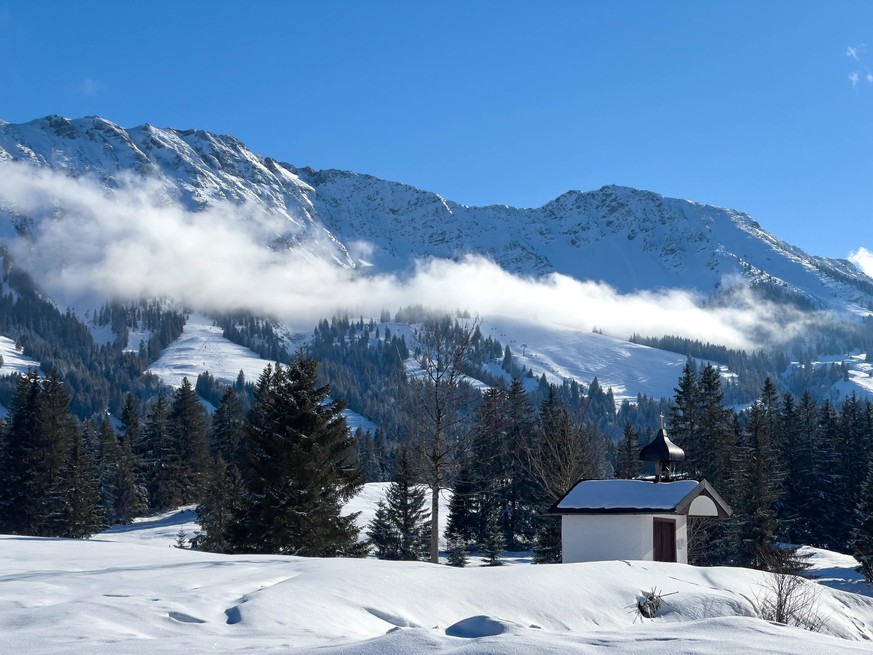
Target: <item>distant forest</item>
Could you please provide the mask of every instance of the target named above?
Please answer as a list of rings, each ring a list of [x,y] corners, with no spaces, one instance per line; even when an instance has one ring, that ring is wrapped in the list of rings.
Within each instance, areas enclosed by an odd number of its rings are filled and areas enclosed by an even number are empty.
[[[873,350],[873,319],[824,327],[792,352],[743,352],[675,337],[633,340],[690,357],[672,397],[619,403],[598,381],[552,383],[517,364],[510,348],[481,333],[474,318],[450,318],[416,306],[368,319],[340,315],[318,321],[302,352],[291,353],[276,321],[244,314],[215,317],[226,337],[276,362],[257,380],[218,381],[207,372],[173,390],[142,371],[183,331],[185,308],[160,299],[107,303],[86,320],[116,336],[100,346],[73,312],[60,312],[1,251],[3,265],[0,294],[0,334],[14,339],[25,355],[41,362],[41,374],[0,377],[0,401],[10,413],[0,424],[0,532],[84,537],[110,525],[181,504],[198,503],[203,527],[198,547],[229,552],[295,552],[311,554],[361,554],[353,527],[339,520],[338,509],[365,480],[454,490],[448,534],[460,560],[471,547],[499,554],[502,547],[532,549],[542,563],[561,559],[557,523],[544,512],[579,477],[633,477],[644,473],[634,455],[654,435],[664,415],[670,436],[688,452],[685,475],[708,478],[737,512],[734,521],[700,528],[691,554],[696,562],[762,565],[761,550],[776,539],[852,551],[864,549],[864,507],[873,507],[873,403],[851,396],[837,403],[826,392],[847,372],[842,365],[811,366],[821,353]],[[282,496],[302,479],[310,486],[294,491],[298,513],[316,512],[315,488],[333,489],[320,534],[309,534],[273,505],[258,505],[265,493]],[[414,544],[373,546],[386,556],[426,557],[424,516]],[[346,405],[374,422],[376,431],[349,434],[339,411]],[[301,458],[319,462],[293,480],[282,476]],[[386,506],[372,534],[384,536],[394,508]],[[292,435],[318,435],[318,440],[299,444]],[[246,518],[257,505],[257,524]],[[278,469],[271,462],[276,456],[287,463]],[[201,398],[217,409],[207,414]],[[470,382],[485,382],[484,392]]]

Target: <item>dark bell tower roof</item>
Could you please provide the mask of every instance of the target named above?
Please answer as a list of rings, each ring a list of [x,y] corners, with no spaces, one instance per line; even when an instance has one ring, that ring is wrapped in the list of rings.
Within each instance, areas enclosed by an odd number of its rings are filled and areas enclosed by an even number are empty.
[[[673,463],[685,461],[685,452],[668,438],[663,425],[663,414],[662,416],[662,426],[653,440],[640,451],[639,460],[654,462],[655,466],[655,482],[669,481],[673,474]]]
[[[643,461],[662,462],[680,462],[685,460],[685,452],[668,438],[664,429],[660,428],[655,438],[646,446],[640,452],[639,459]]]

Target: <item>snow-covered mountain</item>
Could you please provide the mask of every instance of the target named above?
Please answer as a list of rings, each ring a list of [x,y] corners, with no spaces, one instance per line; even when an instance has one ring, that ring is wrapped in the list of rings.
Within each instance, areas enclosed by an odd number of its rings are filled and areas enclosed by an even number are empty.
[[[604,281],[621,292],[668,288],[691,289],[708,296],[739,280],[771,286],[817,307],[844,309],[864,314],[873,301],[873,282],[848,261],[812,256],[776,238],[743,213],[613,185],[589,192],[571,191],[539,208],[523,209],[505,206],[471,207],[452,202],[435,193],[365,175],[342,171],[299,168],[252,152],[236,138],[201,131],[156,128],[148,124],[126,130],[97,116],[74,119],[51,116],[22,124],[0,124],[0,161],[22,161],[36,168],[60,170],[74,176],[92,175],[112,188],[125,175],[145,176],[156,181],[193,213],[218,202],[249,203],[283,219],[285,228],[275,232],[266,247],[318,247],[317,255],[331,259],[341,266],[381,272],[408,272],[416,260],[431,258],[459,258],[470,253],[486,256],[512,273],[533,276],[556,272],[578,279]],[[0,236],[26,234],[34,217],[11,212],[0,201]]]

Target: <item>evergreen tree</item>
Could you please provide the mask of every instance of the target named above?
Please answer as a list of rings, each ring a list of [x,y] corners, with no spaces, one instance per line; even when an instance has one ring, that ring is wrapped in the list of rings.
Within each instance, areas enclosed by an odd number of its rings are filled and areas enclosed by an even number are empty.
[[[165,396],[159,395],[155,402],[150,406],[145,426],[140,455],[142,460],[149,497],[149,505],[152,510],[159,510],[172,508],[181,504],[182,492],[180,482],[182,474],[181,456],[172,440],[167,419],[167,404]]]
[[[216,457],[205,488],[203,498],[196,510],[200,525],[200,531],[192,541],[192,547],[211,552],[232,553],[243,537],[242,533],[247,499],[243,478],[236,467],[227,465],[220,452]]]
[[[141,483],[139,476],[139,463],[132,449],[132,445],[130,439],[125,439],[120,442],[118,464],[116,468],[116,493],[113,510],[116,523],[123,524],[130,524],[133,519],[146,513],[148,509],[148,493],[145,485]]]
[[[639,458],[639,454],[640,450],[638,437],[630,422],[626,422],[623,435],[617,451],[617,477],[624,479],[632,479],[638,477],[642,472],[642,463]]]
[[[532,474],[532,469],[527,458],[533,450],[534,426],[531,406],[521,380],[514,378],[506,395],[507,415],[507,431],[506,435],[509,485],[505,489],[505,500],[503,516],[507,546],[512,549],[523,549],[530,548],[534,541],[540,510],[539,486]]]
[[[178,496],[172,499],[172,506],[191,503],[198,500],[202,492],[209,463],[209,450],[206,430],[205,411],[188,379],[183,377],[181,386],[177,389],[167,417],[169,441],[169,449],[165,453],[164,464],[172,466],[177,472],[178,478],[174,482]]]
[[[76,430],[69,441],[66,457],[48,494],[51,509],[46,521],[47,527],[46,532],[54,536],[69,538],[86,538],[103,528],[104,519],[100,501],[100,485],[95,461],[88,451],[83,434]]]
[[[49,519],[52,512],[50,492],[65,461],[67,448],[77,429],[69,412],[69,398],[58,375],[54,374],[42,381],[34,371],[27,375],[19,377],[10,406],[10,415],[0,456],[0,528],[11,533],[35,535],[46,535],[51,531]]]
[[[799,461],[793,464],[789,463],[790,488],[786,486],[786,492],[794,498],[796,517],[792,539],[794,543],[816,544],[817,525],[822,513],[819,496],[823,493],[822,478],[824,471],[820,470],[821,460],[818,450],[819,445],[818,432],[818,407],[808,391],[802,396],[797,406],[796,435],[794,442],[800,450]],[[792,479],[799,474],[795,471],[800,471],[800,481]]]
[[[220,405],[213,415],[210,443],[212,452],[221,455],[224,461],[237,466],[241,464],[242,453],[241,448],[245,427],[242,404],[236,390],[229,386],[222,396]]]
[[[467,551],[466,546],[463,539],[447,530],[446,534],[447,540],[447,565],[455,567],[462,568],[466,566],[468,562]]]
[[[807,408],[797,405],[792,394],[786,393],[783,397],[781,410],[780,431],[781,435],[778,440],[783,446],[785,470],[784,496],[779,509],[780,533],[783,539],[789,543],[808,543],[810,536],[809,518],[804,512],[809,509],[808,494],[815,487],[813,476],[813,462],[814,458],[812,436],[805,428],[803,412],[809,412]]]
[[[362,484],[353,444],[338,402],[326,403],[330,387],[317,387],[317,362],[299,356],[286,368],[278,364],[266,368],[256,387],[255,404],[248,418],[244,460],[249,509],[244,542],[238,546],[247,551],[334,557],[355,548],[357,532],[354,515],[341,515],[343,504],[355,494]]]
[[[53,510],[47,497],[58,476],[65,459],[70,441],[75,438],[77,431],[75,423],[69,411],[70,399],[57,373],[52,373],[48,378],[42,381],[39,402],[39,415],[38,428],[32,439],[29,455],[31,466],[31,473],[26,501],[31,521],[27,534],[46,534],[48,514]]]
[[[512,510],[511,484],[514,473],[514,463],[508,440],[508,401],[506,391],[493,387],[483,394],[482,402],[478,409],[469,451],[463,458],[453,486],[453,493],[449,509],[449,529],[468,543],[484,543],[488,517],[491,513],[508,518]],[[513,526],[507,521],[500,521],[500,529],[511,539]]]
[[[846,541],[847,527],[853,524],[853,517],[849,514],[854,508],[844,502],[847,492],[846,479],[842,468],[839,447],[840,438],[837,412],[829,401],[825,400],[818,412],[818,421],[814,451],[814,469],[816,484],[816,498],[810,515],[811,521],[812,543],[818,546],[837,550],[847,547]]]
[[[385,502],[377,510],[377,514],[368,531],[370,542],[377,548],[377,556],[383,559],[415,560],[425,558],[428,554],[430,531],[429,511],[426,507],[426,487],[415,483],[415,467],[407,447],[401,446],[397,454],[394,477],[386,492]]]
[[[140,412],[133,394],[127,394],[120,418],[123,439],[129,442],[131,449],[135,452],[141,447],[142,431],[142,420]]]
[[[19,377],[9,407],[9,417],[0,454],[0,532],[16,534],[28,534],[33,525],[31,513],[27,500],[28,492],[33,474],[33,456],[31,452],[34,447],[34,438],[39,429],[39,417],[40,385],[39,378],[34,371]]]
[[[700,479],[706,479],[718,489],[729,487],[728,482],[735,464],[736,450],[736,434],[733,427],[734,419],[732,411],[724,407],[724,394],[721,387],[721,378],[716,366],[706,365],[701,374],[696,397],[699,404],[697,426],[699,449],[694,455],[696,459],[694,468]]]
[[[696,433],[695,441],[697,445],[696,460],[689,468],[696,478],[705,479],[716,487],[730,505],[735,502],[731,482],[737,463],[737,432],[734,427],[735,415],[731,410],[725,408],[720,375],[716,367],[708,364],[701,373],[697,387],[696,396],[698,404]],[[736,558],[735,549],[729,535],[732,528],[730,522],[701,518],[690,518],[688,528],[688,550],[690,563],[707,566],[728,564]]]
[[[480,493],[480,482],[476,477],[475,458],[469,456],[463,460],[454,482],[448,510],[447,532],[449,532],[465,543],[479,542],[479,523],[481,494]]]
[[[100,508],[107,527],[117,523],[116,511],[117,499],[121,492],[120,486],[121,478],[121,449],[117,435],[109,420],[105,418],[101,421],[90,421],[86,423],[84,429],[94,435],[93,440],[97,446],[97,462],[100,497]]]
[[[778,528],[777,507],[782,495],[783,470],[780,463],[780,455],[774,442],[774,421],[770,415],[774,404],[769,388],[765,384],[764,395],[750,409],[746,428],[741,442],[739,464],[733,486],[736,505],[732,522],[736,537],[737,556],[741,565],[760,566],[759,554],[771,548]]]
[[[847,497],[845,499],[852,507],[857,506],[860,499],[861,487],[866,476],[870,455],[871,446],[865,426],[863,405],[854,391],[850,396],[845,399],[841,411],[838,424],[839,450],[842,455],[842,468],[845,480]]]
[[[858,505],[855,509],[855,519],[850,546],[853,554],[860,565],[860,569],[868,582],[873,582],[873,462],[868,467],[868,471],[862,486]]]
[[[379,499],[373,519],[368,524],[366,532],[369,545],[375,549],[374,554],[378,559],[395,560],[400,559],[400,534],[391,518],[388,508],[384,500]]]
[[[562,560],[562,547],[561,542],[562,536],[560,519],[552,516],[543,516],[539,522],[533,550],[533,558],[535,563],[542,564],[560,563]]]
[[[675,389],[674,403],[671,407],[668,422],[669,433],[673,441],[685,451],[686,457],[685,467],[691,477],[702,477],[698,471],[699,464],[706,456],[703,445],[700,441],[699,429],[700,411],[700,391],[696,371],[690,359],[685,366],[677,387]]]
[[[484,561],[490,566],[497,566],[502,564],[501,558],[505,547],[505,541],[496,510],[492,509],[488,516],[486,524],[486,530],[485,537],[482,544],[482,549],[486,556]]]

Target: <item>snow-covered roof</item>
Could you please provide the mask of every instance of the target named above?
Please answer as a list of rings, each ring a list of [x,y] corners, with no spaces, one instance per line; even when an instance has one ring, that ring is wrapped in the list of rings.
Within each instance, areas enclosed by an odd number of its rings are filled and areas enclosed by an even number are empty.
[[[639,480],[584,480],[579,482],[553,506],[552,511],[559,514],[570,513],[688,513],[688,508],[693,500],[701,494],[711,499],[719,510],[718,514],[728,516],[733,512],[706,481],[683,480],[672,482],[655,482]]]

